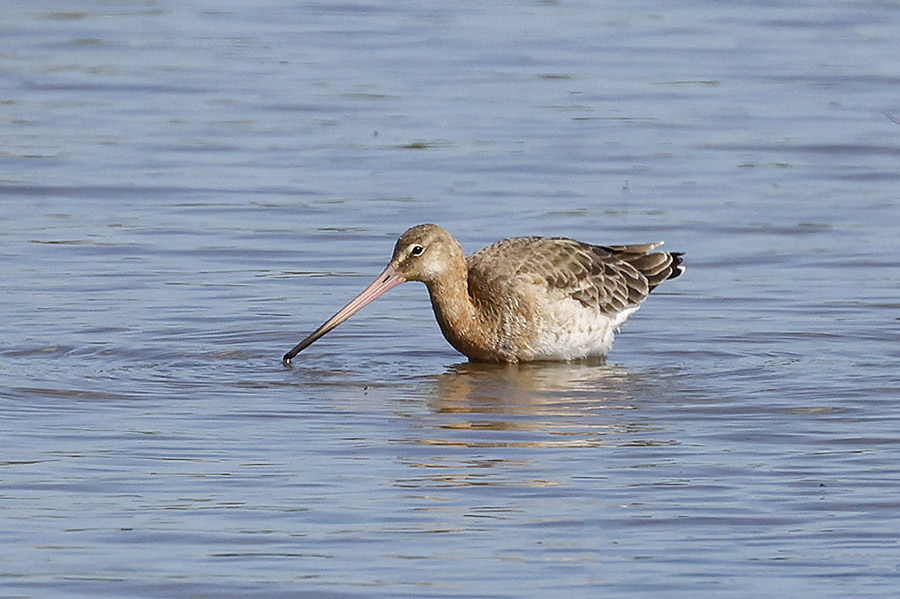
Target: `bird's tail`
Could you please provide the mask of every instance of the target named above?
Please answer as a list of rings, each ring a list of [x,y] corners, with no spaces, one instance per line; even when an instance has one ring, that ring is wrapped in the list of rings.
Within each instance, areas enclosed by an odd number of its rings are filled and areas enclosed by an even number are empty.
[[[653,289],[664,281],[678,277],[685,272],[686,268],[683,263],[683,252],[655,252],[651,250],[663,245],[663,241],[658,243],[617,246],[608,246],[609,249],[618,253],[620,258],[635,267],[648,281],[649,290]]]

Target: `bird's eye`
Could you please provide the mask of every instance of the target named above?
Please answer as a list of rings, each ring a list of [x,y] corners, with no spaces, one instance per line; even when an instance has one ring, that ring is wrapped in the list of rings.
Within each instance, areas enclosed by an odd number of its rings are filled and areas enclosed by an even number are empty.
[[[418,256],[422,254],[424,251],[424,247],[420,245],[415,245],[411,248],[410,253],[410,255],[414,256]]]

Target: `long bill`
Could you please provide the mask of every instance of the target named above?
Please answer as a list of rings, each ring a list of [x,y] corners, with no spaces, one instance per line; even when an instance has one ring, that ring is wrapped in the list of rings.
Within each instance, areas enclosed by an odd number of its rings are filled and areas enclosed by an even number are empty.
[[[283,362],[289,364],[296,355],[321,337],[345,321],[362,308],[391,289],[407,280],[400,273],[389,264],[381,274],[363,291],[343,308],[290,350],[283,357]]]

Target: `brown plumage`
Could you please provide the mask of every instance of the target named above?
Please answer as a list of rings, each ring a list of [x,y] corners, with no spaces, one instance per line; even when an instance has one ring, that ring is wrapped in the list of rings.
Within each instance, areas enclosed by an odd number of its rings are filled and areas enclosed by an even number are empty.
[[[601,247],[563,238],[523,237],[502,240],[466,257],[459,243],[446,231],[437,225],[426,224],[410,228],[399,239],[388,267],[366,290],[284,356],[286,364],[299,352],[386,291],[407,280],[422,281],[428,289],[438,323],[445,337],[457,350],[476,361],[514,362],[538,360],[567,360],[606,355],[610,348],[616,331],[659,283],[680,275],[685,271],[680,253],[652,252],[662,243]]]

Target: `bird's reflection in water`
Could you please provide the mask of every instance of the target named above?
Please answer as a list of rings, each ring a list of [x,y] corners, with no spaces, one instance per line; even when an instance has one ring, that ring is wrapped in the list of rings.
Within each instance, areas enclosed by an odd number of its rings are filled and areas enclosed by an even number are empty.
[[[503,365],[470,363],[453,366],[441,374],[426,379],[429,396],[428,407],[411,420],[410,435],[401,441],[407,447],[399,461],[409,469],[394,482],[397,487],[429,490],[419,497],[430,510],[456,510],[454,496],[441,493],[440,488],[506,488],[553,491],[546,498],[564,500],[567,494],[606,479],[609,464],[638,460],[644,464],[647,457],[636,457],[655,445],[672,445],[672,441],[658,438],[666,433],[652,417],[648,419],[644,403],[660,397],[660,389],[649,375],[630,373],[621,367],[596,363],[538,363]],[[496,510],[518,510],[517,501],[499,504],[492,494],[479,499],[481,507],[491,508],[491,517],[502,517]]]
[[[433,431],[442,431],[441,438],[423,439],[425,443],[487,447],[584,447],[622,444],[627,436],[646,430],[635,417],[635,390],[641,387],[640,377],[634,377],[621,367],[589,362],[569,363],[488,364],[466,363],[454,366],[433,379],[434,387],[429,402],[433,418],[429,424]]]

